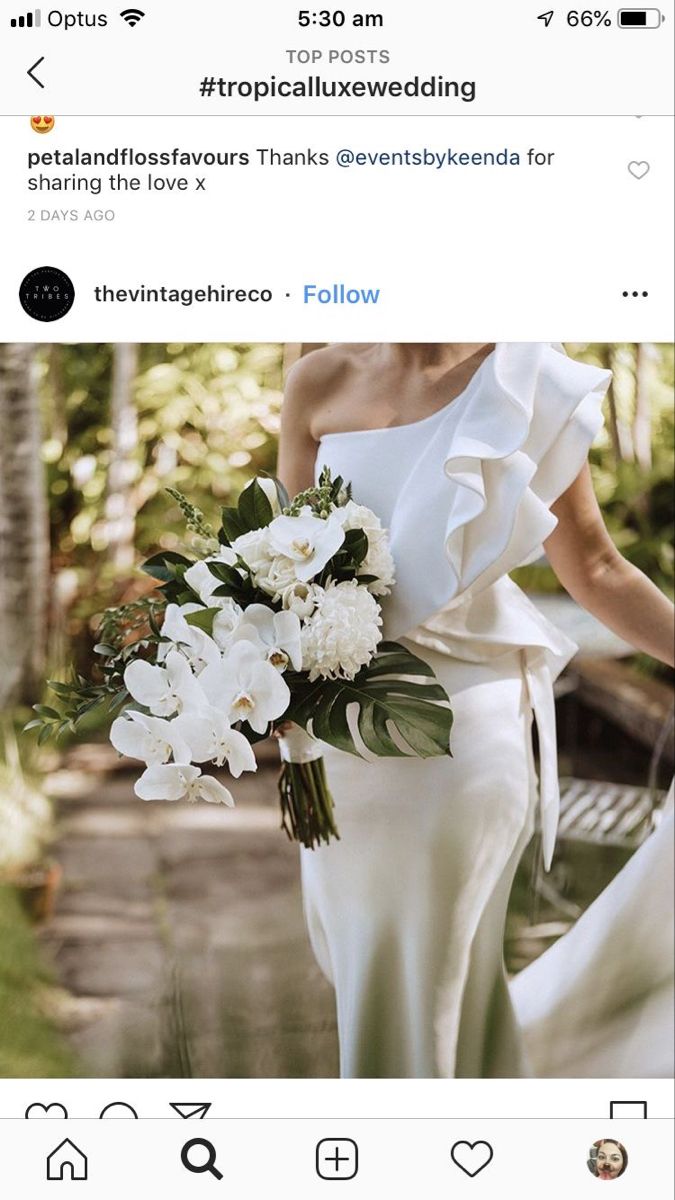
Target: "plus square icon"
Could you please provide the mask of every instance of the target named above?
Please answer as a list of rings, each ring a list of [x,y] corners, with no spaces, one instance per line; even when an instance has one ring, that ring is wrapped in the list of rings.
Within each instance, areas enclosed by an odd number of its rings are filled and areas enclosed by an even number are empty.
[[[316,1170],[320,1178],[327,1180],[349,1180],[354,1178],[358,1171],[358,1145],[351,1139],[333,1139],[320,1140],[316,1148]]]

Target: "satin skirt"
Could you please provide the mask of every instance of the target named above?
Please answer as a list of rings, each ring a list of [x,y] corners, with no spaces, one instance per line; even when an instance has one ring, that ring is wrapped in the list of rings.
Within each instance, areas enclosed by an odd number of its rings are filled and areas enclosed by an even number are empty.
[[[503,946],[506,911],[515,869],[534,828],[537,783],[532,748],[532,715],[520,649],[488,662],[466,662],[411,645],[413,652],[427,659],[451,698],[454,714],[452,757],[433,759],[379,759],[372,763],[327,747],[326,763],[341,839],[317,850],[301,850],[303,893],[309,935],[320,967],[335,987],[342,1077],[517,1077],[528,1073],[504,969]]]

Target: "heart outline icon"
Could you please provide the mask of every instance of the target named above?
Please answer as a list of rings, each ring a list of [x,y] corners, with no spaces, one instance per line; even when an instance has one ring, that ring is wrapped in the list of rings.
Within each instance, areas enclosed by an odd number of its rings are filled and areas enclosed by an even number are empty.
[[[628,171],[633,177],[639,180],[646,176],[650,169],[650,163],[644,160],[639,161],[634,160],[628,163]]]
[[[55,1102],[46,1105],[41,1103],[35,1102],[28,1106],[24,1115],[25,1119],[37,1118],[60,1119],[67,1119],[68,1115],[66,1108],[62,1104]],[[52,1114],[51,1110],[60,1110],[60,1111]]]
[[[475,1177],[490,1164],[494,1156],[494,1152],[492,1146],[487,1142],[483,1140],[478,1140],[473,1143],[464,1140],[454,1143],[451,1149],[451,1157],[454,1164],[471,1178]],[[487,1152],[487,1157],[483,1156],[484,1160],[474,1169],[460,1161],[457,1153],[462,1147],[466,1147],[470,1155],[474,1155],[477,1148],[482,1146]]]

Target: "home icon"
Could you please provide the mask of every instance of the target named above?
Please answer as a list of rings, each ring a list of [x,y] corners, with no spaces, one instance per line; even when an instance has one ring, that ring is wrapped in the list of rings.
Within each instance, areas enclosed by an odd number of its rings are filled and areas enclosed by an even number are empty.
[[[47,1158],[47,1180],[87,1180],[88,1164],[87,1156],[69,1139],[65,1139],[55,1148]]]

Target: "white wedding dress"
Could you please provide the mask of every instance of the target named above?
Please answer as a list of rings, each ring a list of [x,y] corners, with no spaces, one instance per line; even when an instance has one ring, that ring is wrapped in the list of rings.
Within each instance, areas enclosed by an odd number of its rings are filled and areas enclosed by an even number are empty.
[[[352,482],[355,500],[374,509],[390,532],[398,583],[384,607],[386,638],[403,640],[430,663],[451,698],[454,714],[451,757],[439,759],[380,759],[370,762],[328,747],[325,759],[342,840],[300,855],[308,931],[319,962],[336,990],[342,1076],[351,1077],[515,1076],[527,1073],[502,961],[505,913],[514,872],[540,810],[545,860],[549,863],[557,831],[558,797],[553,681],[577,647],[546,620],[506,574],[537,556],[556,523],[549,506],[576,478],[602,422],[601,407],[610,373],[569,359],[559,346],[536,344],[498,344],[461,395],[432,416],[409,425],[328,435],[321,440],[316,464]],[[540,752],[539,778],[535,769],[531,736],[532,717],[537,723]]]

